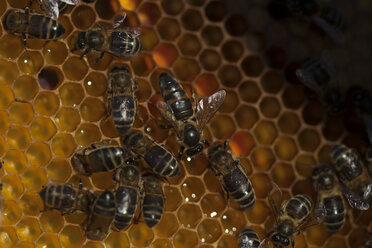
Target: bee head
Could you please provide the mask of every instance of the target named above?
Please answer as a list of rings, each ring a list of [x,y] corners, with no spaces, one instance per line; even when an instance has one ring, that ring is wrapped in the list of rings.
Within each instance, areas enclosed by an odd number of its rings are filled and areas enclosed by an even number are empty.
[[[198,131],[195,126],[190,124],[186,124],[184,128],[184,143],[189,147],[195,147],[198,143],[200,140],[200,135]]]
[[[287,237],[283,236],[278,233],[274,233],[271,238],[272,243],[273,241],[274,247],[285,247],[289,246],[290,242],[290,241]]]

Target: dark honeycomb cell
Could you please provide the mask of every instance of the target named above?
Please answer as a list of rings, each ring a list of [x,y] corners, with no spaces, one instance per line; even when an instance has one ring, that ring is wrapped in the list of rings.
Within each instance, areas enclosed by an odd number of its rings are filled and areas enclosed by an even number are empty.
[[[200,55],[199,59],[202,66],[205,70],[209,71],[213,71],[217,69],[220,65],[221,64],[221,60],[220,56],[217,51],[209,49],[205,49],[207,50],[203,50],[203,51]]]
[[[61,83],[63,80],[63,75],[61,71],[56,67],[44,67],[40,72],[38,75],[38,81],[42,89],[53,90],[57,88]]]
[[[248,27],[246,20],[243,16],[239,15],[233,15],[229,17],[228,18],[225,23],[225,26],[228,33],[234,36],[237,36],[242,35],[247,31]]]
[[[194,56],[198,54],[198,53],[201,49],[201,45],[199,40],[197,36],[190,34],[185,34],[181,36],[177,42],[177,44],[182,54],[187,55],[192,55]]]
[[[92,26],[94,23],[96,19],[96,16],[92,8],[83,5],[74,9],[71,16],[73,24],[79,29],[85,30]]]
[[[262,99],[260,103],[260,108],[263,115],[268,118],[274,118],[278,116],[280,112],[281,108],[280,102],[275,98],[271,97],[266,97]]]
[[[177,20],[176,19],[168,18],[164,18],[158,23],[157,27],[158,33],[159,31],[160,38],[167,40],[173,41],[179,36],[180,32],[179,24]]]
[[[192,81],[199,74],[200,70],[199,64],[196,61],[192,59],[186,58],[178,58],[173,65],[174,70],[176,75],[179,80],[186,81]]]
[[[257,101],[261,95],[261,92],[256,82],[252,81],[244,81],[239,87],[239,93],[241,97],[244,101],[253,103],[257,102]]]
[[[242,78],[242,76],[238,68],[232,65],[225,65],[221,67],[218,72],[218,75],[221,81],[221,83],[227,87],[234,87],[237,85],[238,85]]]
[[[240,42],[236,40],[229,40],[222,45],[221,50],[224,57],[227,61],[234,62],[238,61],[239,59],[242,55],[244,51],[244,48]]]
[[[254,130],[255,137],[259,144],[269,145],[273,143],[273,142],[276,138],[278,134],[278,132],[275,127],[274,123],[270,121],[260,121],[256,126]]]
[[[210,46],[218,46],[222,40],[223,39],[223,35],[222,31],[219,27],[215,26],[205,26],[202,31],[202,38],[205,43]]]
[[[198,30],[202,27],[203,23],[203,19],[199,11],[193,10],[192,11],[191,9],[184,12],[181,17],[182,24],[185,29],[190,31],[194,31]]]
[[[97,0],[95,4],[95,10],[99,17],[105,20],[109,20],[113,18],[119,11],[121,7],[120,8],[120,4],[116,1],[113,1]]]
[[[256,108],[246,105],[242,105],[236,110],[235,115],[236,120],[239,127],[245,129],[250,129],[257,121],[259,117]]]
[[[303,88],[299,86],[288,86],[284,91],[282,96],[283,104],[288,108],[292,109],[296,109],[300,107],[303,103],[305,99],[305,94]]]
[[[257,56],[249,56],[245,58],[244,59],[241,64],[241,67],[246,75],[250,77],[258,77],[264,68],[264,66],[262,60]]]
[[[269,93],[276,93],[280,91],[285,82],[283,77],[281,73],[277,71],[271,70],[268,71],[263,74],[261,81],[262,84],[263,90]]]
[[[225,4],[221,1],[210,1],[205,8],[205,14],[208,19],[215,22],[220,21],[224,18],[227,13],[227,9]]]
[[[165,67],[170,67],[178,57],[179,56],[178,53],[177,49],[172,44],[166,43],[160,43],[154,50],[153,58],[157,65]]]
[[[172,15],[176,15],[180,13],[183,10],[184,6],[183,2],[182,1],[166,0],[162,0],[161,2],[162,10],[168,14]]]
[[[161,17],[161,12],[157,4],[150,2],[144,2],[139,8],[138,10],[139,14],[138,16],[141,23],[145,25],[154,25],[158,22],[160,17]]]
[[[287,61],[287,55],[286,53],[281,47],[277,46],[270,46],[272,47],[267,48],[264,54],[265,55],[264,57],[268,66],[269,66],[275,69],[280,69],[284,67]]]
[[[193,6],[202,6],[204,4],[205,0],[186,0],[187,3]]]
[[[239,104],[239,99],[235,91],[226,90],[226,95],[225,100],[221,106],[219,110],[220,112],[231,113],[236,109]]]

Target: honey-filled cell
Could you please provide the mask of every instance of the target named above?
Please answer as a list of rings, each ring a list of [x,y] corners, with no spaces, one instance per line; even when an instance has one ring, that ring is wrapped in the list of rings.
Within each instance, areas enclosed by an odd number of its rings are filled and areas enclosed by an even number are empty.
[[[47,181],[47,177],[46,173],[44,169],[40,167],[36,167],[30,166],[25,171],[22,178],[22,182],[25,187],[26,188],[31,191],[40,191],[45,184],[46,186]]]
[[[96,19],[96,16],[92,8],[84,5],[83,5],[74,9],[71,16],[72,23],[78,28],[84,30],[85,30],[92,26]]]
[[[115,247],[125,248],[130,247],[130,243],[127,234],[126,234],[122,232],[111,232],[107,237],[105,240],[104,244],[109,248],[117,248]],[[104,247],[103,245],[101,246],[97,244],[99,243],[94,243],[90,241],[85,244],[84,248],[97,248]]]
[[[32,138],[37,140],[44,141],[50,140],[57,130],[56,126],[53,121],[49,118],[38,116],[40,117],[33,118],[35,119],[31,122],[30,129],[32,137]]]
[[[47,174],[49,179],[56,181],[65,182],[71,175],[72,170],[70,164],[67,160],[60,158],[54,158],[47,166],[46,171],[47,169]]]
[[[71,80],[78,81],[84,78],[84,77],[88,71],[88,67],[85,61],[77,57],[69,57],[64,63],[62,67],[63,69],[64,75],[65,75],[67,79]]]
[[[137,225],[132,225],[129,230],[128,232],[129,238],[130,239],[132,244],[139,247],[147,247],[151,242],[154,237],[154,233],[153,233],[152,229],[146,226],[145,223],[140,223]]]
[[[61,232],[59,237],[61,244],[65,247],[78,248],[82,247],[82,245],[86,239],[85,236],[80,227],[75,226],[71,225],[66,225]]]
[[[176,59],[179,57],[178,52],[176,48],[176,47],[171,44],[167,43],[160,43],[154,50],[153,58],[157,65],[164,67],[171,67]]]
[[[192,204],[184,204],[178,209],[177,214],[178,219],[183,226],[189,228],[195,228],[197,224],[198,224],[202,217],[201,211],[199,207],[199,206]]]
[[[17,99],[22,100],[29,100],[33,99],[38,92],[39,91],[39,87],[37,82],[35,78],[27,75],[24,75],[19,77],[14,81],[13,88],[14,93]]]
[[[44,208],[44,204],[41,199],[38,193],[36,192],[26,192],[21,198],[19,202],[20,208],[22,209],[23,213],[27,215],[38,216],[40,213]]]
[[[189,177],[182,183],[181,188],[182,193],[186,202],[198,202],[205,192],[205,190],[203,184],[201,180],[195,177]]]
[[[107,85],[107,79],[104,73],[98,72],[92,71],[94,72],[91,72],[85,77],[84,82],[84,87],[87,93],[92,96],[102,96],[106,93]]]
[[[25,51],[18,59],[18,66],[21,71],[26,74],[34,74],[38,72],[42,66],[43,59],[41,54],[39,52],[29,51]]]
[[[11,126],[8,131],[6,136],[6,140],[9,147],[10,148],[19,149],[23,149],[27,147],[30,144],[31,140],[31,136],[27,128],[22,126]]]
[[[173,244],[175,248],[180,248],[195,247],[198,245],[199,241],[196,233],[193,231],[185,229],[180,229],[175,235],[173,238]]]
[[[54,120],[59,130],[71,132],[75,130],[80,123],[81,119],[81,118],[77,109],[68,107],[63,107],[61,108],[60,108],[56,115],[55,114]]]
[[[10,121],[15,124],[22,125],[26,125],[30,123],[34,116],[34,112],[33,108],[31,104],[26,102],[15,102],[10,106],[9,111],[9,113]]]
[[[204,243],[211,243],[215,242],[219,238],[222,233],[221,227],[219,222],[217,220],[205,219],[199,224],[199,226],[197,228],[198,235],[201,242]]]
[[[17,223],[16,227],[16,231],[19,239],[25,241],[30,242],[34,242],[38,238],[41,233],[41,231],[38,220],[36,218],[28,217],[24,217],[21,221]]]
[[[221,217],[220,216],[222,226],[225,233],[232,235],[239,235],[238,230],[240,230],[245,226],[246,222],[244,215],[244,213],[239,210],[234,209],[230,208],[223,213]]]
[[[5,200],[3,203],[2,224],[7,225],[12,225],[16,224],[21,217],[21,211],[18,204],[14,201],[10,200]]]
[[[0,59],[0,84],[11,84],[17,77],[19,73],[18,69],[16,64],[10,61],[5,61],[7,60]]]
[[[205,215],[212,218],[216,218],[220,216],[225,208],[226,206],[226,199],[220,194],[208,194],[204,196],[203,196],[201,200],[201,207],[204,214]]]
[[[17,36],[9,34],[4,34],[0,39],[0,54],[3,58],[12,59],[13,59],[17,58],[24,48],[21,38]]]
[[[168,18],[163,18],[159,23],[157,26],[157,30],[159,33],[161,39],[173,41],[174,40],[178,37],[180,33],[180,29],[178,21],[176,19]]]
[[[171,237],[176,232],[180,225],[178,221],[177,216],[173,213],[165,212],[157,225],[153,227],[154,234],[158,237],[167,238]]]
[[[48,247],[62,248],[62,246],[60,244],[58,236],[54,234],[49,233],[45,233],[40,236],[40,237],[36,242],[36,246],[37,248]]]
[[[26,152],[27,159],[30,164],[30,165],[37,166],[44,166],[48,163],[51,158],[51,153],[49,145],[46,144],[42,142],[33,142],[28,148]]]
[[[38,95],[34,101],[34,108],[39,114],[49,116],[53,115],[58,109],[60,104],[59,97],[54,93],[47,91],[43,91],[38,94]]]

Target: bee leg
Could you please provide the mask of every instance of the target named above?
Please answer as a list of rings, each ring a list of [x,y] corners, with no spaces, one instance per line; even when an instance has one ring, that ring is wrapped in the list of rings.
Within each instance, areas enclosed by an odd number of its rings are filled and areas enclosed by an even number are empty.
[[[292,239],[291,244],[292,244],[292,248],[295,248],[295,243],[294,239]]]
[[[27,43],[26,38],[26,34],[24,33],[22,33],[22,38],[24,46],[26,47]]]
[[[80,57],[80,59],[81,59],[90,52],[90,49],[88,49],[84,50],[84,51]],[[75,48],[75,50],[76,50],[76,49]]]
[[[224,141],[224,149],[227,149],[228,145],[229,147],[230,139],[228,139]]]
[[[101,53],[93,62],[93,64],[95,64],[99,62],[103,57],[105,52],[101,52]]]
[[[183,146],[181,146],[179,152],[177,156],[177,161],[181,161],[182,157],[182,156],[184,152],[185,147]]]

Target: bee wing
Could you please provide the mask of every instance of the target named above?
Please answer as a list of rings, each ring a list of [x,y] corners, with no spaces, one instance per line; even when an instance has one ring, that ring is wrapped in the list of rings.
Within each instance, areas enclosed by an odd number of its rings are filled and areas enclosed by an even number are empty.
[[[300,69],[296,70],[296,75],[301,82],[307,87],[311,89],[317,93],[319,95],[323,94],[322,93],[322,89],[321,88],[314,79],[311,75],[310,73],[303,69]]]
[[[369,208],[369,204],[363,199],[354,192],[353,192],[348,188],[344,185],[341,185],[341,191],[347,199],[351,207],[357,209],[362,210],[366,210]]]
[[[308,228],[312,226],[317,225],[323,222],[326,215],[326,209],[322,206],[318,205],[310,214],[306,219],[297,226],[297,231],[301,232]]]
[[[326,21],[323,18],[316,16],[315,15],[312,19],[313,22],[318,26],[334,40],[339,43],[344,43],[345,41],[345,35],[343,31],[331,25]]]
[[[259,248],[269,248],[271,247],[270,244],[271,243],[269,238],[267,236],[265,239],[260,242]]]
[[[58,19],[59,13],[58,4],[56,0],[42,0],[41,3],[42,7],[48,16],[49,16],[53,19]]]
[[[122,24],[126,17],[126,13],[124,12],[120,14],[115,16],[114,19],[114,21],[113,28],[117,28],[118,27]]]
[[[268,196],[269,203],[271,208],[272,213],[273,212],[276,223],[280,214],[280,210],[282,199],[282,193],[280,189],[276,184],[272,182],[271,184],[271,188],[270,192]],[[276,201],[275,202],[274,195],[276,195],[278,196],[278,200]]]
[[[60,1],[70,5],[76,5],[78,1],[76,0],[60,0]]]
[[[198,105],[196,111],[196,115],[198,122],[199,129],[202,130],[204,127],[208,122],[215,114],[218,110],[224,101],[226,95],[226,91],[225,90],[221,90],[206,98],[201,99],[198,103]]]
[[[175,121],[173,113],[171,109],[165,102],[161,101],[158,102],[157,101],[155,105],[158,110],[164,119],[167,121],[177,130],[176,119]]]

